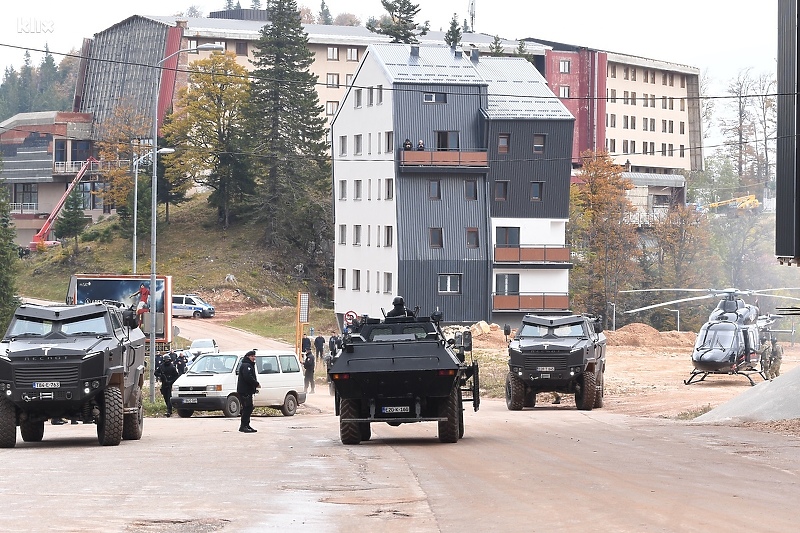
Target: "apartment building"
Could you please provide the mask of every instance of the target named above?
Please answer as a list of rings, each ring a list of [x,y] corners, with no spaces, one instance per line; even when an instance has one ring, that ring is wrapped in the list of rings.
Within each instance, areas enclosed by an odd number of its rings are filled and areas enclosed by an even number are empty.
[[[403,295],[408,305],[427,315],[438,308],[449,322],[514,321],[526,312],[553,312],[568,309],[569,251],[565,245],[565,228],[568,217],[570,162],[574,118],[548,88],[543,76],[525,59],[504,57],[481,57],[479,52],[436,46],[393,44],[370,44],[331,126],[335,202],[335,310],[340,320],[347,311],[379,317],[395,295]],[[425,149],[403,150],[406,139],[416,147],[421,140]]]

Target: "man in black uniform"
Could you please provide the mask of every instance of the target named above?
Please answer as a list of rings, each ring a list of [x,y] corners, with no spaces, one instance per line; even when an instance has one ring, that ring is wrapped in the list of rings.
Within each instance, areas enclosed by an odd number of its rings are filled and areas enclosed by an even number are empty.
[[[260,386],[257,377],[255,369],[256,351],[250,350],[245,355],[240,365],[237,384],[237,391],[241,400],[241,418],[239,431],[246,433],[254,433],[258,431],[250,426],[250,419],[254,408],[253,401],[253,396],[258,390]]]
[[[317,360],[321,361],[323,357],[325,344],[326,342],[324,336],[320,333],[314,340],[314,344],[316,355]]]
[[[165,401],[166,407],[166,416],[170,417],[172,413],[171,398],[171,391],[173,383],[178,379],[178,373],[172,361],[171,357],[165,355],[161,367],[161,385],[160,390]]]
[[[314,391],[315,385],[314,380],[315,360],[313,355],[309,352],[305,354],[305,358],[303,362],[304,370],[304,392],[308,392],[309,385],[311,389],[311,395],[316,391]]]
[[[393,308],[385,315],[388,317],[398,317],[413,316],[406,308],[403,296],[398,296],[393,299]]]

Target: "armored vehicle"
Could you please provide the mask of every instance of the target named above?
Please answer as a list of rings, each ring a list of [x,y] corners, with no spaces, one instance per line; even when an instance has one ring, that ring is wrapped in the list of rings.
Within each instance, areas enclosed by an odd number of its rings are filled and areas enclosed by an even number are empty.
[[[137,326],[133,309],[122,309],[121,304],[99,302],[79,305],[44,306],[25,304],[17,309],[0,344],[0,448],[15,447],[18,424],[24,442],[37,442],[43,439],[45,421],[54,418],[67,418],[75,422],[96,423],[99,444],[107,446],[118,445],[122,439],[139,440],[142,435],[143,418],[142,389],[144,378],[145,336]]]
[[[589,410],[603,406],[606,339],[602,331],[602,322],[598,316],[570,314],[562,316],[547,316],[527,315],[523,317],[521,325],[509,345],[509,371],[506,378],[505,390],[507,409],[520,410],[524,407],[534,407],[537,393],[544,392],[574,393],[577,409]],[[510,327],[505,325],[506,336],[510,334]]]
[[[364,316],[354,321],[344,336],[342,348],[331,364],[328,375],[335,388],[336,413],[340,418],[340,437],[343,444],[357,444],[371,437],[370,423],[383,422],[395,426],[405,423],[438,421],[438,435],[441,442],[457,442],[464,434],[462,402],[472,402],[475,412],[480,408],[478,362],[465,363],[465,352],[471,351],[471,336],[467,330],[459,339],[446,339],[440,327],[441,313],[435,313],[430,317],[418,317],[410,312],[405,316],[388,316],[382,319]]]

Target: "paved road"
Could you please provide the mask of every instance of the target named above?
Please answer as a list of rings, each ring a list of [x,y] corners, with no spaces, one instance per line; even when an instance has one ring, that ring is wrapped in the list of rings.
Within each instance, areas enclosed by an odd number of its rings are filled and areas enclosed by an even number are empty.
[[[178,327],[180,331],[179,335],[189,340],[194,340],[200,338],[214,338],[222,350],[233,350],[254,348],[277,349],[291,347],[291,345],[275,340],[256,335],[240,330],[226,327],[207,319],[173,318],[173,325]]]

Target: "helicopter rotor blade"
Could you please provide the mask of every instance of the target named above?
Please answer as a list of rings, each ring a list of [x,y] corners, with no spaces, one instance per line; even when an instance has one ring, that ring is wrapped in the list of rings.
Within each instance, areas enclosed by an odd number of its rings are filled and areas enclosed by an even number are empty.
[[[714,297],[714,294],[705,294],[707,295],[686,298],[669,301],[651,305],[635,309],[629,310],[624,311],[625,314],[628,314],[651,309],[684,302],[706,299]]]
[[[617,291],[620,293],[626,293],[649,292],[670,292],[668,291],[677,292],[710,292],[712,289],[696,289],[674,288],[664,288],[662,289],[646,289],[626,290]]]

